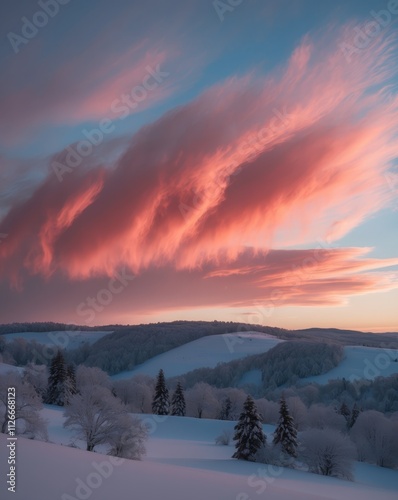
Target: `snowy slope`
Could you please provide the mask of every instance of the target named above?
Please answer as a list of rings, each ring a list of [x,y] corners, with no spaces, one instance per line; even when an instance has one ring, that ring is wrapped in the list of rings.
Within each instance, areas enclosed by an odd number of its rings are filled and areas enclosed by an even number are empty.
[[[3,375],[9,372],[12,372],[23,373],[23,369],[22,367],[18,367],[8,364],[4,363],[0,363],[0,375]]]
[[[356,466],[357,483],[319,476],[300,471],[271,467],[262,464],[248,463],[231,459],[233,446],[215,446],[214,439],[224,428],[232,428],[235,422],[175,417],[159,417],[144,414],[143,419],[152,422],[151,432],[147,447],[147,457],[141,462],[124,460],[111,464],[111,457],[53,444],[45,443],[18,438],[17,449],[17,494],[3,494],[5,483],[1,483],[1,498],[13,498],[17,500],[73,500],[79,498],[94,498],[98,500],[128,500],[135,498],[146,500],[251,500],[255,498],[273,500],[319,500],[334,499],[389,500],[396,499],[396,490],[398,483],[398,472],[362,464]],[[42,413],[50,422],[50,438],[59,442],[65,442],[67,430],[62,429],[62,409],[47,407]],[[0,434],[0,470],[6,470],[6,437]],[[272,426],[264,426],[268,433],[272,431]]]
[[[78,330],[74,331],[64,331],[42,332],[29,332],[5,334],[3,337],[7,342],[16,339],[23,339],[27,341],[35,341],[44,345],[59,346],[60,348],[71,349],[77,348],[85,342],[92,344],[102,337],[113,332],[110,331],[83,331]]]
[[[188,343],[152,358],[141,365],[130,371],[123,372],[111,377],[116,380],[129,378],[137,374],[145,374],[151,376],[156,376],[160,368],[164,370],[167,377],[177,376],[198,368],[207,367],[214,367],[219,363],[226,362],[241,358],[253,354],[259,354],[267,351],[282,341],[273,336],[256,332],[244,332],[204,337]]]
[[[301,380],[303,382],[315,382],[320,384],[324,384],[331,380],[344,378],[351,381],[362,379],[370,380],[380,376],[387,377],[398,372],[398,361],[394,362],[398,357],[398,350],[368,347],[358,346],[348,346],[344,348],[344,357],[340,364],[325,374],[306,378]]]

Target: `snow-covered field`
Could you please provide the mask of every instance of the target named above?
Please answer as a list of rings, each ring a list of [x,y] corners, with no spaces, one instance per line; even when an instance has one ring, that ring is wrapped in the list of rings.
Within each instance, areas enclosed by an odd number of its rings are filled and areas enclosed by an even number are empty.
[[[344,357],[340,364],[328,372],[321,375],[305,378],[301,382],[315,382],[319,384],[325,384],[330,380],[346,378],[346,380],[353,381],[360,379],[364,379],[371,380],[379,376],[387,377],[398,372],[398,350],[358,346],[348,346],[344,348]]]
[[[21,367],[17,367],[9,364],[3,363],[0,362],[0,375],[4,375],[9,372],[12,372],[23,373],[24,369]]]
[[[73,349],[77,348],[86,342],[87,343],[92,344],[102,337],[113,332],[110,331],[83,331],[78,330],[74,331],[64,331],[42,332],[29,332],[5,334],[3,337],[7,342],[16,339],[23,339],[27,341],[35,341],[40,344],[54,346],[52,345],[58,346],[63,349]]]
[[[17,492],[11,498],[18,500],[67,500],[92,498],[96,500],[129,500],[134,497],[143,500],[248,500],[266,498],[270,500],[317,500],[328,499],[395,500],[398,486],[398,472],[360,463],[356,464],[354,482],[319,476],[305,472],[273,467],[256,463],[248,463],[231,459],[233,446],[215,446],[214,438],[227,428],[232,429],[234,422],[176,417],[159,417],[147,415],[142,417],[150,424],[151,432],[147,447],[147,455],[142,462],[116,459],[108,456],[63,446],[18,438],[17,449]],[[70,433],[62,428],[62,408],[46,407],[42,413],[49,421],[50,439],[57,443],[69,443]],[[6,470],[6,437],[0,434],[0,470]],[[273,431],[273,427],[268,425],[263,428],[268,434]],[[5,490],[3,481],[1,487]]]
[[[198,368],[207,367],[214,367],[219,363],[226,362],[242,358],[248,355],[255,354],[259,354],[269,350],[281,341],[281,340],[273,336],[256,332],[244,332],[210,336],[201,338],[154,357],[130,371],[126,371],[115,375],[112,378],[116,380],[126,379],[138,374],[144,374],[155,377],[161,368],[164,370],[167,377],[177,376]]]

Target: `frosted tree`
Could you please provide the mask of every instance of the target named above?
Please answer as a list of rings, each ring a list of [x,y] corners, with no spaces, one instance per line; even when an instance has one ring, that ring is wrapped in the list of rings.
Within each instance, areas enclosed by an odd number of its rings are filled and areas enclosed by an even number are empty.
[[[280,444],[283,451],[287,454],[293,457],[297,457],[297,430],[296,430],[293,418],[290,414],[284,397],[282,396],[280,402],[279,419],[278,424],[274,433],[273,444],[276,445]]]
[[[47,393],[45,398],[45,402],[49,404],[53,404],[61,406],[65,405],[64,404],[65,392],[65,382],[67,374],[66,369],[65,361],[61,351],[58,351],[56,355],[52,359],[49,372],[48,384]]]
[[[128,406],[130,412],[137,413],[150,413],[153,395],[154,385],[153,379],[149,376],[140,374],[128,380],[118,380],[113,383],[113,388],[116,394],[122,401],[122,402]]]
[[[88,367],[83,365],[79,365],[76,370],[76,387],[79,392],[83,387],[87,386],[91,387],[97,385],[110,389],[111,389],[112,385],[111,381],[107,373],[97,367]]]
[[[127,413],[122,413],[117,418],[117,426],[115,426],[114,431],[110,433],[107,442],[112,446],[108,454],[119,457],[129,459],[140,460],[146,452],[145,445],[148,435],[148,429],[140,419]]]
[[[350,433],[350,435],[357,447],[359,460],[374,463],[379,466],[384,467],[396,467],[398,464],[398,425],[393,420],[388,418],[380,412],[372,410],[368,410],[360,413]]]
[[[160,369],[155,387],[155,391],[152,403],[152,413],[159,415],[168,415],[169,411],[169,393],[165,381],[164,373],[162,369]]]
[[[199,418],[205,417],[206,418],[216,418],[216,416],[219,412],[219,403],[215,396],[216,393],[213,387],[208,384],[203,382],[199,382],[192,388],[186,392],[187,412],[188,416],[193,416]]]
[[[179,382],[178,381],[175,392],[173,394],[171,404],[171,415],[176,416],[185,416],[186,412],[186,406],[185,399],[181,383]]]
[[[85,440],[87,451],[93,451],[95,446],[113,441],[116,433],[120,432],[121,424],[120,426],[121,418],[127,413],[125,407],[118,398],[114,397],[110,390],[106,388],[97,386],[92,387],[84,386],[80,393],[75,395],[70,398],[69,404],[66,408],[64,414],[66,418],[64,424],[64,428],[71,428],[75,433],[75,438]]]
[[[45,440],[47,439],[47,431],[45,421],[41,418],[40,413],[42,406],[41,398],[37,393],[34,388],[27,380],[22,378],[18,373],[9,373],[0,376],[0,416],[1,432],[6,434],[7,430],[8,418],[7,411],[9,388],[14,386],[15,390],[15,418],[18,428],[18,433],[26,435],[31,438],[38,437]]]
[[[266,437],[262,429],[261,417],[251,396],[249,395],[246,400],[241,414],[237,423],[234,428],[235,432],[233,439],[236,441],[235,446],[236,450],[232,457],[238,459],[254,461],[256,453],[266,442]]]
[[[318,474],[352,480],[353,476],[352,472],[353,468],[353,462],[355,458],[355,447],[348,437],[333,429],[328,429],[322,430],[316,429],[312,429],[301,433],[301,444],[300,457],[308,466],[310,471]]]

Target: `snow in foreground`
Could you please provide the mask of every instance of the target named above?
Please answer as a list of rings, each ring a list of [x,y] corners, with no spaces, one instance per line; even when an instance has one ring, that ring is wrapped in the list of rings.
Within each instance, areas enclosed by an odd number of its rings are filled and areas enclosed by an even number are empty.
[[[235,423],[216,420],[174,417],[158,417],[151,415],[141,415],[150,426],[151,432],[147,447],[147,455],[142,462],[116,459],[108,456],[63,446],[71,441],[70,432],[62,428],[63,414],[62,408],[46,406],[42,414],[49,422],[49,438],[58,444],[45,443],[18,438],[17,457],[17,494],[3,496],[4,481],[1,486],[1,498],[13,498],[17,500],[70,500],[91,498],[97,500],[130,500],[134,498],[142,500],[249,500],[265,498],[269,500],[320,500],[325,499],[395,500],[398,486],[398,472],[360,463],[356,464],[355,473],[356,482],[352,482],[319,476],[301,471],[270,467],[264,464],[248,463],[231,459],[233,446],[215,446],[213,439],[225,429],[232,429]],[[5,455],[6,437],[0,434],[0,470],[6,470]],[[267,425],[263,427],[269,437],[274,427]]]
[[[173,465],[173,461],[158,463],[147,461],[138,462],[118,459],[58,445],[27,440],[19,438],[18,447],[17,491],[12,497],[16,500],[69,500],[93,497],[97,500],[129,500],[136,497],[142,500],[247,500],[255,498],[266,498],[270,500],[316,500],[327,499],[396,500],[396,493],[378,488],[287,470],[274,477],[270,476],[268,483],[260,475],[266,468],[258,464],[246,463],[225,459],[211,460],[210,467],[219,461],[218,471],[208,470],[200,466],[203,459],[188,461],[185,466]],[[3,472],[6,468],[4,452],[0,459],[0,467]],[[0,436],[0,446],[4,451],[6,443],[6,436]],[[168,450],[173,451],[173,442],[169,442]],[[189,454],[190,446],[189,442],[185,450]],[[215,446],[208,444],[209,451]]]
[[[153,377],[156,376],[162,367],[167,377],[171,377],[181,375],[197,368],[209,367],[210,368],[214,367],[219,363],[227,362],[253,354],[258,354],[266,352],[282,341],[273,336],[256,332],[243,332],[241,333],[235,333],[203,337],[173,349],[169,351],[154,357],[130,371],[126,371],[113,376],[114,380],[127,379],[138,374],[145,374]]]

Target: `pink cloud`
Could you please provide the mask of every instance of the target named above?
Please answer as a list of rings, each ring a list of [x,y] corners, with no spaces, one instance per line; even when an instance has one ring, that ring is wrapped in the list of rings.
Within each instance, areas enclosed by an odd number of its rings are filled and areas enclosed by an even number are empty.
[[[1,272],[17,282],[21,265],[30,273],[49,276],[59,271],[74,279],[113,274],[120,266],[127,266],[137,273],[151,273],[160,268],[176,269],[187,278],[190,272],[199,279],[203,270],[208,268],[204,282],[230,279],[229,291],[225,292],[225,303],[240,305],[250,300],[263,298],[267,289],[290,272],[289,253],[282,253],[274,260],[271,248],[314,242],[318,238],[339,239],[368,216],[389,203],[391,197],[383,175],[395,154],[393,139],[398,127],[397,99],[389,96],[383,86],[389,75],[388,45],[382,39],[348,65],[335,40],[331,47],[305,39],[295,51],[287,65],[266,77],[253,73],[241,78],[234,78],[210,89],[194,101],[167,114],[132,137],[130,145],[112,168],[104,169],[99,162],[86,170],[84,164],[65,176],[61,184],[52,172],[30,199],[11,210],[0,225],[0,231],[10,235],[0,248]],[[374,290],[385,290],[397,285],[388,273],[367,271],[393,265],[398,262],[360,258],[359,250],[343,249],[329,254],[327,264],[317,265],[317,275],[285,293],[288,303],[339,303],[342,296]],[[82,112],[95,114],[101,112],[102,98],[108,91],[102,88]],[[269,253],[264,267],[241,267],[240,260],[251,247],[251,262]],[[114,81],[115,88],[120,89],[125,77],[122,72]],[[203,300],[210,301],[208,285],[203,285]],[[302,258],[300,253],[293,253],[293,264]]]

